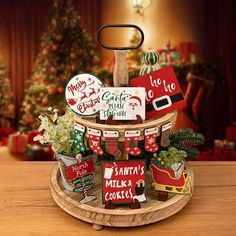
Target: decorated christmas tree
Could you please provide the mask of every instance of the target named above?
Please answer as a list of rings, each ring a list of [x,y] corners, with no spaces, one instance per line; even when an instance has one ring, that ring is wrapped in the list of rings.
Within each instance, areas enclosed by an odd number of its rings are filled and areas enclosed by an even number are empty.
[[[87,32],[81,25],[80,17],[76,11],[73,8],[69,0],[54,0],[53,7],[51,14],[52,16],[51,21],[41,39],[40,52],[37,57],[30,80],[28,80],[27,88],[25,92],[25,98],[22,105],[22,119],[21,123],[25,126],[32,126],[35,118],[46,111],[49,106],[57,108],[61,111],[65,111],[66,104],[64,98],[64,89],[69,79],[80,72],[89,72],[96,61],[94,46]]]
[[[10,79],[6,77],[6,74],[4,65],[2,61],[0,59],[0,127],[8,127],[10,123],[9,122],[10,120],[14,118],[14,105],[13,96]]]

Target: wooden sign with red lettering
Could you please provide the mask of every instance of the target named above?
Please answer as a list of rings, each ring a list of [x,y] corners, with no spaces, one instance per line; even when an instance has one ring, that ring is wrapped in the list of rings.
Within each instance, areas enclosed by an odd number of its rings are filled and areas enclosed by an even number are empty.
[[[93,160],[91,157],[90,159],[88,159],[67,167],[66,168],[67,177],[72,181],[74,180],[82,177],[92,173],[95,171]]]
[[[70,108],[79,115],[88,116],[92,115],[99,111],[99,102],[100,104],[99,94],[100,88],[104,86],[103,85],[100,80],[96,77],[92,75],[88,74],[81,74],[74,76],[68,83],[65,90],[65,94],[66,100]]]
[[[118,203],[122,203],[126,204],[131,203],[136,199],[140,202],[146,202],[145,191],[145,160],[135,160],[133,161],[118,161],[112,162],[110,161],[106,162],[102,162],[102,185],[103,191],[102,198],[102,202],[105,203],[110,200],[114,204]]]
[[[135,78],[130,81],[131,86],[136,87],[138,86],[146,88],[146,119],[148,119],[160,116],[178,109],[183,109],[186,105],[181,89],[172,67],[169,66],[147,74],[140,77]]]

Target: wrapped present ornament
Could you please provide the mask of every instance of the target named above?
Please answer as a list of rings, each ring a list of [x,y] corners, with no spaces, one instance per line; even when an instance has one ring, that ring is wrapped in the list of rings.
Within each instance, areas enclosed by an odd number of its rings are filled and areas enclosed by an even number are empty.
[[[28,135],[26,134],[22,134],[18,132],[19,133],[12,134],[9,136],[8,147],[8,148],[10,152],[22,154],[26,152],[25,151],[28,141]]]

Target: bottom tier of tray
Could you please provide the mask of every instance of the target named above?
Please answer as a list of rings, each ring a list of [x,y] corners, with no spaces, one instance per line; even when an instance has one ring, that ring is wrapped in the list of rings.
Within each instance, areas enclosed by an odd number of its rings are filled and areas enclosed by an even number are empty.
[[[191,181],[190,179],[192,189],[189,194],[185,195],[177,194],[169,194],[167,201],[163,202],[157,200],[157,193],[152,186],[151,172],[147,171],[146,188],[147,203],[142,203],[140,209],[131,209],[127,206],[122,205],[117,207],[113,210],[109,209],[105,209],[101,201],[102,189],[101,182],[100,167],[98,167],[95,176],[95,186],[89,191],[89,195],[93,195],[98,198],[86,204],[82,204],[78,202],[83,198],[83,193],[76,193],[65,190],[62,184],[62,181],[59,169],[57,164],[52,170],[50,182],[51,186],[51,192],[54,200],[65,212],[79,219],[93,224],[93,229],[100,230],[104,226],[124,227],[128,227],[144,225],[160,221],[173,215],[182,209],[190,200],[192,195],[193,189],[194,175],[192,170],[186,163],[186,168],[187,174],[192,176]]]

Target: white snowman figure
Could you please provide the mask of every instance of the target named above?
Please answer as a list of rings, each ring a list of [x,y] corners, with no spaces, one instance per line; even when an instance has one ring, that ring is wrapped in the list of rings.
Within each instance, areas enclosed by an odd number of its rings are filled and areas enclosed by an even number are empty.
[[[126,112],[128,117],[133,120],[136,120],[137,118],[136,116],[141,114],[142,105],[142,101],[141,100],[138,96],[131,96],[126,102],[124,108]]]

